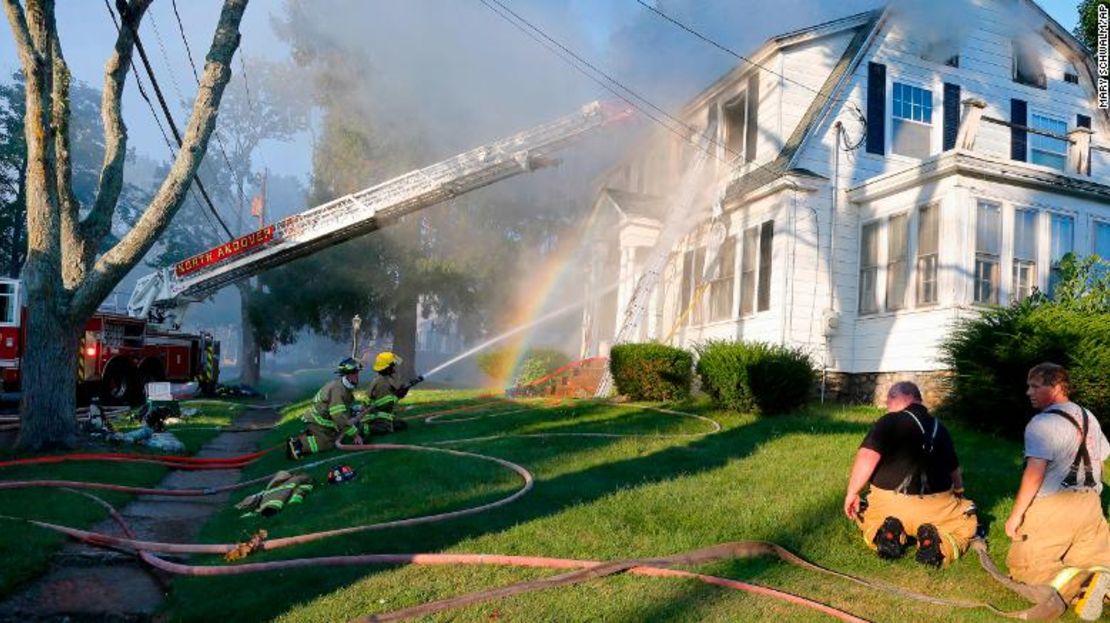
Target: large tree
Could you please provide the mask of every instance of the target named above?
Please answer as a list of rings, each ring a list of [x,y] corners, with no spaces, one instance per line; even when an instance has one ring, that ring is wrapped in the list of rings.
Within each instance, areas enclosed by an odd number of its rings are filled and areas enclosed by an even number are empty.
[[[1098,8],[1101,4],[1110,8],[1110,0],[1082,0],[1077,4],[1078,22],[1072,33],[1092,51],[1098,51]]]
[[[107,64],[101,105],[105,147],[96,193],[91,201],[82,203],[73,191],[70,121],[70,76],[56,25],[54,1],[46,0],[3,0],[26,83],[25,101],[27,256],[22,273],[27,294],[28,317],[26,350],[22,362],[21,432],[16,444],[28,450],[75,446],[76,352],[80,332],[97,307],[154,244],[182,204],[193,177],[206,151],[224,89],[231,75],[230,63],[240,40],[239,26],[248,0],[225,0],[180,150],[157,192],[138,221],[119,241],[101,254],[100,247],[109,234],[123,183],[127,136],[121,109],[121,98],[141,20],[151,0],[116,0],[122,22]]]

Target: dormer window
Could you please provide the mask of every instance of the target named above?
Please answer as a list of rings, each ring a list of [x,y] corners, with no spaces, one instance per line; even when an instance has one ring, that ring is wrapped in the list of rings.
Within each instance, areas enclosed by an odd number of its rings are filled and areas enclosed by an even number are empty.
[[[1079,78],[1078,73],[1074,66],[1070,64],[1066,64],[1064,68],[1064,82],[1071,84],[1079,84]]]
[[[959,49],[958,44],[946,39],[941,39],[927,43],[922,46],[921,58],[929,62],[946,65],[955,68],[959,68]]]
[[[745,146],[745,139],[747,132],[747,97],[745,92],[729,101],[722,106],[724,126],[724,141],[727,152],[725,156],[726,160],[740,159],[740,163],[744,162]]]
[[[931,153],[933,96],[930,90],[894,81],[893,88],[891,137],[893,153],[916,158],[927,158]]]
[[[1012,43],[1012,79],[1018,83],[1043,89],[1046,88],[1046,79],[1041,59],[1030,42],[1015,39]]]

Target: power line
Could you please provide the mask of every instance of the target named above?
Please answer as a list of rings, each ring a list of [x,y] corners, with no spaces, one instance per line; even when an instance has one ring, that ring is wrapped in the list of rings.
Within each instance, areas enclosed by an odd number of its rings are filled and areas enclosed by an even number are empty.
[[[155,109],[152,101],[147,93],[140,75],[132,62],[130,66],[138,90],[141,97],[146,103],[169,151],[171,160],[175,155],[172,143]],[[107,1],[105,3],[114,24],[118,31],[120,27],[115,15]],[[202,212],[208,221],[214,232],[218,235],[218,230],[207,213],[202,210]],[[191,196],[195,202],[199,202],[196,197],[196,191],[190,186]]]
[[[833,101],[852,103],[842,98],[832,98],[831,94],[814,88],[754,61],[694,29],[694,28],[678,20],[659,9],[642,0],[634,0],[639,4],[658,16],[695,37],[724,52],[759,69],[776,76],[783,80],[794,84],[812,92],[817,95],[828,97]]]
[[[178,9],[176,0],[172,0],[172,7],[173,11],[180,35],[184,45],[189,63],[196,85],[200,87],[199,75],[196,64],[193,57],[188,39],[185,33],[182,20]],[[229,157],[217,123],[217,127],[213,129],[213,134],[216,140],[218,150],[229,171],[234,171],[235,167],[233,166]],[[239,206],[239,215],[241,219],[242,205]],[[242,194],[242,186],[238,183],[240,194]],[[237,223],[237,233],[241,228]],[[169,66],[169,62],[167,58],[167,66]],[[173,76],[171,69],[171,79]],[[152,26],[153,24],[153,14],[152,17]]]
[[[183,146],[182,138],[155,77],[150,63],[137,31],[121,14],[120,23],[129,28],[134,39],[134,43],[139,54],[163,113],[179,148]],[[197,187],[214,216],[219,223],[230,240],[235,239],[219,214],[207,192],[199,176],[194,174],[193,177]],[[115,23],[115,16],[109,3],[105,0],[105,4]]]
[[[647,117],[683,140],[706,152],[710,156],[722,160],[713,151],[701,145],[691,137],[675,128],[630,99],[629,96],[641,102],[649,108],[660,113],[671,122],[688,131],[697,130],[654,104],[597,67],[549,35],[540,28],[510,9],[498,0],[479,0],[484,6],[546,48],[572,67],[617,97],[635,108]],[[715,146],[722,148],[743,162],[747,158],[708,136],[707,140]],[[586,71],[559,52],[555,48],[572,57],[580,63],[604,78],[604,81]],[[525,26],[539,35],[528,31]],[[623,90],[628,96],[617,90]]]

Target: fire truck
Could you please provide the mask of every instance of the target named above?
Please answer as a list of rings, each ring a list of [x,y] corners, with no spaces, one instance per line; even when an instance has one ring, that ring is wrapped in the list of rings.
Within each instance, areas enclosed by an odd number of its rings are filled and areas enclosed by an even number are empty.
[[[206,333],[184,333],[180,331],[188,305],[205,299],[224,286],[388,225],[405,215],[515,175],[559,163],[548,155],[600,128],[631,116],[631,109],[611,103],[592,102],[571,115],[510,136],[294,215],[140,278],[128,301],[126,313],[98,312],[86,323],[77,364],[80,396],[98,395],[109,402],[142,400],[142,389],[149,381],[199,381],[203,389],[213,387],[218,380],[219,343]],[[20,382],[20,359],[25,338],[26,314],[20,298],[20,281],[0,278],[0,374],[6,399],[17,398]]]

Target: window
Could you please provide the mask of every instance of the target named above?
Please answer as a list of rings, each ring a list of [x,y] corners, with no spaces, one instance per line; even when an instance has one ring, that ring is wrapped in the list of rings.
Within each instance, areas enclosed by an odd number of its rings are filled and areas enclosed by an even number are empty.
[[[759,240],[759,228],[752,227],[744,231],[741,264],[741,287],[740,298],[741,315],[748,315],[755,311],[756,280],[757,260],[757,247]]]
[[[874,313],[878,311],[879,303],[878,297],[877,280],[879,268],[879,220],[863,225],[861,232],[860,263],[860,291],[859,310],[861,314]]]
[[[1033,163],[1052,167],[1062,171],[1066,168],[1068,145],[1067,140],[1045,136],[1040,134],[1030,133],[1029,138],[1030,157],[1029,161]],[[1048,131],[1065,136],[1068,130],[1067,122],[1033,113],[1031,117],[1031,128]]]
[[[891,126],[892,138],[892,153],[919,158],[925,158],[931,154],[932,118],[933,99],[931,91],[902,83],[894,82],[893,90],[892,122]]]
[[[909,221],[908,214],[901,214],[890,217],[888,221],[887,248],[887,268],[886,309],[890,311],[902,309],[905,305],[905,297],[908,273],[908,247]]]
[[[1026,41],[1012,41],[1012,78],[1015,82],[1043,89],[1046,88],[1046,80],[1041,60],[1032,44]]]
[[[718,258],[713,271],[714,277],[709,286],[710,294],[710,317],[712,321],[728,319],[732,317],[733,289],[735,275],[736,239],[733,235],[724,240],[718,252]]]
[[[18,320],[19,306],[16,282],[0,281],[0,324],[8,325],[17,324]]]
[[[917,237],[917,255],[916,259],[917,277],[917,290],[916,297],[918,305],[936,304],[938,293],[937,282],[939,251],[939,205],[933,204],[919,208],[919,219]]]
[[[1059,214],[1052,214],[1050,221],[1050,273],[1048,287],[1048,292],[1051,297],[1060,278],[1059,261],[1066,255],[1074,250],[1074,220],[1071,216]]]
[[[1023,209],[1018,209],[1014,211],[1011,301],[1020,301],[1028,297],[1037,283],[1036,262],[1036,234],[1037,212],[1033,210]]]
[[[1095,230],[1094,253],[1104,260],[1110,261],[1110,222],[1101,222],[1095,221]]]
[[[921,59],[938,64],[943,64],[955,68],[959,68],[959,45],[957,40],[950,38],[940,38],[927,43],[922,46]]]
[[[687,324],[702,324],[702,303],[699,288],[704,272],[705,248],[701,247],[697,249],[688,251],[683,256],[683,271],[681,288],[679,294],[679,318],[685,318]]]
[[[723,108],[723,114],[725,125],[725,132],[724,141],[726,149],[725,160],[730,162],[739,158],[738,164],[743,164],[745,151],[745,144],[747,113],[747,107],[746,94],[742,94],[725,104]]]
[[[980,201],[977,208],[976,227],[976,252],[974,282],[974,302],[985,304],[998,304],[1000,251],[1001,241],[1001,210],[999,205],[990,202]]]
[[[770,309],[770,300],[773,251],[773,220],[763,222],[760,231],[760,258],[757,311],[765,311]]]

